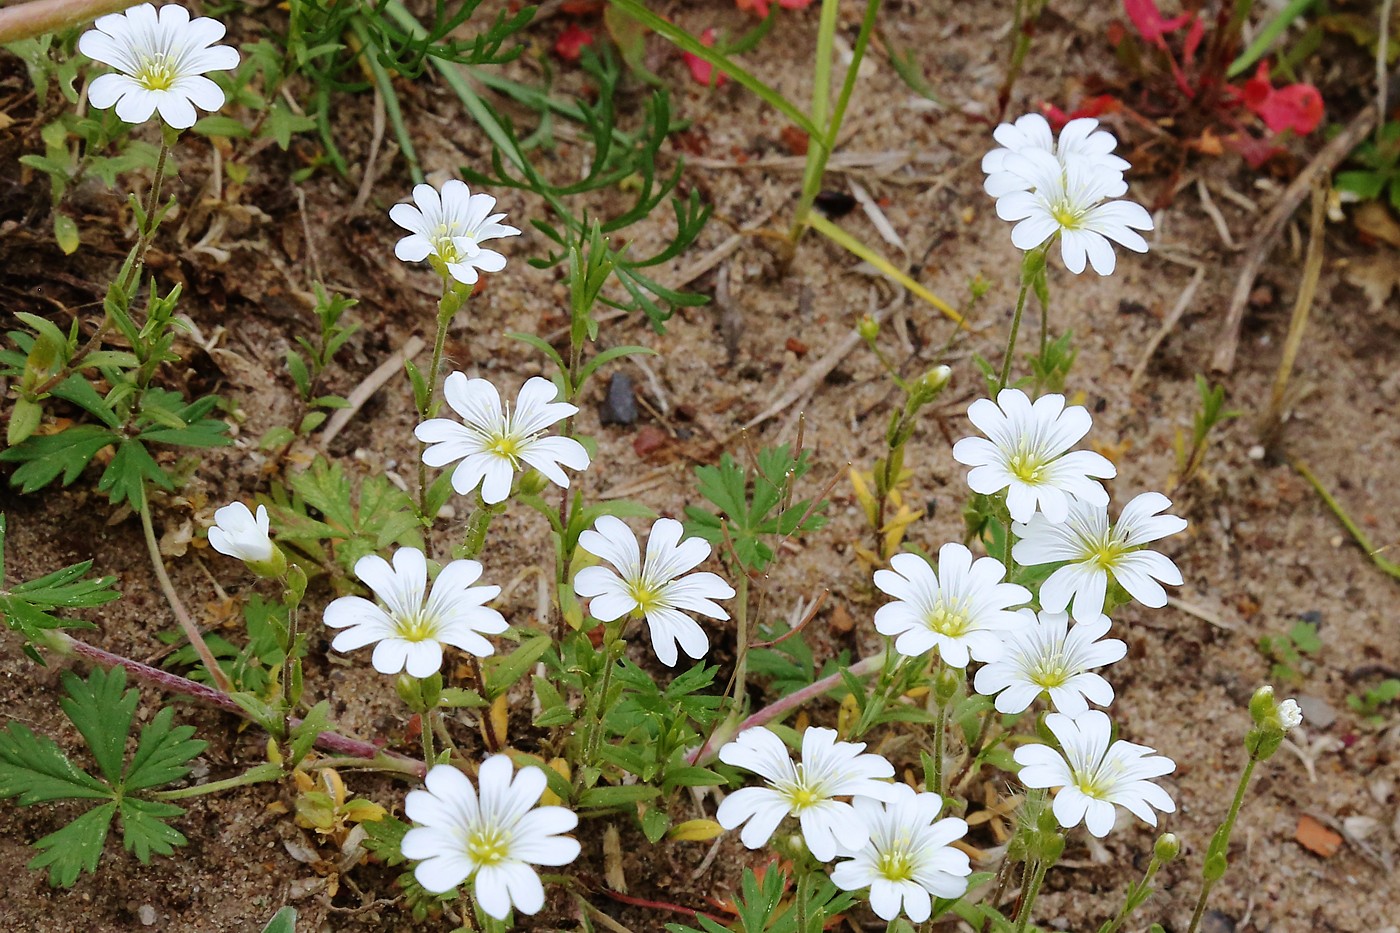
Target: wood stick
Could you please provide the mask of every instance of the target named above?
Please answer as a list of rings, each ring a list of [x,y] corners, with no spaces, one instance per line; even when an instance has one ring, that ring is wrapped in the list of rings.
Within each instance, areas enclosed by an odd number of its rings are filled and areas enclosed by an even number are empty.
[[[117,12],[134,5],[133,0],[34,0],[28,2],[6,6],[0,10],[0,45],[62,30],[106,14]]]

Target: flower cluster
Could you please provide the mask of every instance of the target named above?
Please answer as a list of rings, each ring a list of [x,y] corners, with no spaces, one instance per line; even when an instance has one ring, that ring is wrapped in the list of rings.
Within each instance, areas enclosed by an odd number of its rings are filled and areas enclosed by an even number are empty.
[[[1146,209],[1133,201],[1119,200],[1128,190],[1123,174],[1129,163],[1111,153],[1118,141],[1092,118],[1069,120],[1056,139],[1045,117],[1031,113],[997,128],[993,135],[1001,147],[986,154],[981,165],[987,177],[983,188],[996,200],[997,215],[1006,221],[1018,221],[1012,232],[1013,245],[1025,251],[1033,250],[1058,237],[1064,266],[1077,275],[1089,264],[1099,275],[1111,275],[1117,261],[1110,241],[1137,252],[1146,252],[1148,244],[1137,231],[1152,231],[1154,224]]]

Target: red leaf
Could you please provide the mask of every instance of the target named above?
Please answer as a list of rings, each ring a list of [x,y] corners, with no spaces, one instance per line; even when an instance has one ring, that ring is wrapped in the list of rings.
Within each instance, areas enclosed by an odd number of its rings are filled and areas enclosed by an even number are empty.
[[[1166,49],[1165,36],[1179,29],[1196,18],[1195,13],[1187,12],[1169,20],[1163,17],[1154,0],[1123,0],[1124,9],[1143,39],[1164,50]]]
[[[553,50],[561,59],[571,62],[576,62],[580,59],[582,47],[596,43],[592,33],[575,23],[571,23],[563,31],[556,40]]]
[[[1053,104],[1042,103],[1040,107],[1041,112],[1057,133],[1070,120],[1088,117],[1098,117],[1106,113],[1118,112],[1122,106],[1121,102],[1109,94],[1102,94],[1084,101],[1072,112],[1067,113]]]
[[[1298,83],[1275,89],[1270,80],[1267,62],[1261,62],[1255,76],[1246,82],[1240,96],[1245,106],[1260,117],[1271,132],[1275,134],[1290,130],[1299,135],[1305,135],[1316,129],[1323,119],[1324,107],[1320,92],[1310,84]]]
[[[728,79],[724,72],[717,72],[713,65],[698,56],[688,52],[683,52],[682,57],[689,68],[695,81],[704,85],[716,87],[722,86]],[[714,44],[714,28],[707,28],[699,37],[702,45],[709,47]]]
[[[735,0],[739,10],[753,10],[758,16],[767,18],[770,7],[770,0]],[[779,6],[784,9],[803,9],[811,4],[814,0],[778,0]]]

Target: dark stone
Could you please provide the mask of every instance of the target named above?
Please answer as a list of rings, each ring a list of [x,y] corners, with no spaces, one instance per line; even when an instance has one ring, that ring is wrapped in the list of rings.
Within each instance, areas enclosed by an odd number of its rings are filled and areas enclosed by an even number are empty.
[[[1212,909],[1202,917],[1202,923],[1200,929],[1201,933],[1235,933],[1237,923],[1233,918],[1221,911]]]
[[[638,412],[632,380],[626,373],[618,371],[612,374],[609,380],[604,400],[600,406],[600,422],[604,424],[631,425],[637,421]]]

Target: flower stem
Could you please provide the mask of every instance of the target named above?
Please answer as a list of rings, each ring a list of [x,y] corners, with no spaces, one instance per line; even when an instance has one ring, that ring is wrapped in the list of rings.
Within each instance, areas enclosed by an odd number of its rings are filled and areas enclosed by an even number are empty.
[[[1254,769],[1260,759],[1252,752],[1242,772],[1228,815],[1214,834],[1207,852],[1206,862],[1203,868],[1203,885],[1187,933],[1196,933],[1202,920],[1209,896],[1215,884],[1224,873],[1227,866],[1229,841]]]
[[[433,738],[433,725],[434,709],[424,709],[420,714],[420,730],[422,746],[425,761],[430,769],[436,762],[436,756]]]
[[[745,700],[749,641],[748,611],[749,581],[748,574],[742,564],[738,564],[738,579],[736,597],[734,602],[736,626],[736,662],[734,678],[733,707],[733,714],[737,716],[743,708]]]
[[[945,739],[948,715],[948,704],[939,701],[936,719],[934,739],[933,772],[932,777],[933,789],[941,798],[945,796],[945,775],[944,771]]]
[[[808,924],[807,909],[810,892],[811,873],[807,869],[802,859],[794,860],[794,870],[797,876],[794,903],[796,914],[796,933],[807,933]]]
[[[1007,387],[1009,382],[1017,336],[1021,323],[1026,300],[1031,284],[1030,279],[1023,275],[1020,286],[1008,340],[1002,363],[998,384],[998,391]]]
[[[1128,895],[1123,906],[1113,919],[1105,924],[1097,933],[1116,933],[1127,920],[1141,901],[1135,899],[1135,892],[1143,892],[1148,889],[1163,862],[1154,855],[1140,883],[1135,886],[1130,885]],[[1142,900],[1146,899],[1147,895],[1143,894]]]
[[[454,556],[463,559],[473,559],[479,555],[483,548],[489,528],[496,511],[482,503],[478,495],[478,501],[468,519],[463,543]]]
[[[618,632],[621,626],[615,623],[605,623],[603,644],[604,664],[600,690],[593,699],[584,751],[583,761],[585,766],[591,766],[595,760],[602,736],[602,723],[606,708],[607,696],[610,690],[613,671],[615,665],[614,652],[618,639]],[[578,772],[582,773],[584,769],[580,768]]]
[[[226,694],[232,692],[232,685],[224,671],[218,664],[199,630],[184,607],[167,573],[152,524],[150,504],[143,484],[141,491],[141,501],[138,510],[149,555],[160,586],[182,630],[209,673],[217,689]]]
[[[1027,928],[1032,912],[1033,904],[1037,897],[1049,866],[1044,859],[1036,858],[1032,872],[1029,876],[1029,883],[1023,890],[1021,907],[1016,920],[1015,933],[1023,933]]]
[[[449,324],[464,302],[465,297],[452,279],[444,276],[444,291],[438,307],[433,353],[427,378],[429,390],[425,405],[419,410],[420,422],[434,416],[438,407],[439,376]],[[421,456],[421,448],[427,446],[420,442],[419,472],[419,505],[425,521],[430,517],[426,515],[428,490],[427,467]]]
[[[499,751],[502,746],[499,738],[496,733],[484,676],[479,660],[475,655],[469,655],[472,674],[475,680],[478,691],[482,698],[488,700],[488,705],[482,717],[483,729],[488,751],[492,753]]]

